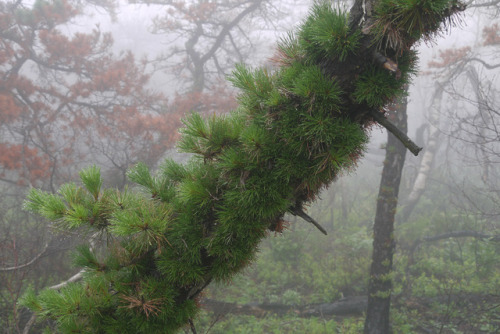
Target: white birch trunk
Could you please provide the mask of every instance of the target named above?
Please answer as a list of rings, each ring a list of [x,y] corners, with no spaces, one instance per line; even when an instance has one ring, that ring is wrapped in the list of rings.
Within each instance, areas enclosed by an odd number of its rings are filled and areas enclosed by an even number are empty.
[[[429,132],[427,142],[424,146],[424,151],[412,189],[406,201],[402,214],[401,221],[405,222],[408,218],[424,192],[426,187],[430,172],[431,171],[435,156],[439,147],[439,139],[440,133],[439,129],[442,98],[444,90],[444,84],[442,81],[438,86],[433,97],[428,117],[429,125]]]

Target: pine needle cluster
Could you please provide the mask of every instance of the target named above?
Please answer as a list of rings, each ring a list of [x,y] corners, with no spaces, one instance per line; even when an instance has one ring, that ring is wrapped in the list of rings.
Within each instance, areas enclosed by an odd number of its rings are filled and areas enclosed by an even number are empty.
[[[415,56],[409,49],[402,50],[398,59],[401,76],[397,78],[367,58],[361,29],[349,30],[347,14],[332,7],[329,2],[317,2],[298,29],[281,40],[278,46],[278,68],[273,72],[263,69],[252,70],[244,66],[237,66],[230,80],[240,91],[238,109],[229,114],[205,119],[195,112],[186,118],[178,148],[194,157],[185,165],[167,159],[155,174],[145,165],[140,163],[128,172],[128,179],[142,189],[126,190],[103,189],[99,169],[91,166],[80,173],[82,185],[69,184],[62,186],[56,195],[32,189],[25,204],[26,209],[40,214],[65,229],[87,228],[107,238],[107,251],[102,254],[91,244],[79,247],[74,258],[75,265],[84,268],[83,280],[57,290],[46,290],[37,295],[32,292],[26,294],[22,303],[42,317],[56,320],[58,331],[69,333],[171,333],[186,325],[196,314],[201,291],[212,281],[227,281],[254,259],[260,241],[271,231],[281,232],[285,212],[295,214],[311,201],[340,174],[354,166],[364,150],[371,118],[359,111],[364,108],[382,110],[385,104],[402,91],[413,71]],[[337,77],[328,64],[334,63],[353,68],[351,78]],[[391,11],[389,22],[407,22]],[[425,0],[440,9],[444,0]],[[389,7],[388,0],[383,0],[377,14]],[[420,29],[418,24],[404,29]],[[410,35],[424,33],[411,30]]]
[[[382,0],[378,2],[375,11],[375,23],[373,27],[373,31],[379,41],[389,48],[400,50],[408,49],[412,44],[421,39],[425,41],[429,41],[437,35],[442,29],[453,25],[456,18],[453,14],[457,13],[465,8],[458,1],[442,0]]]

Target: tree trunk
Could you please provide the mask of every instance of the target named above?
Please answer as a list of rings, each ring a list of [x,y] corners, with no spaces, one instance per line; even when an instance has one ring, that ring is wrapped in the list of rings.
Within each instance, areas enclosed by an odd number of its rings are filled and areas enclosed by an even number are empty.
[[[399,220],[400,223],[405,223],[416,206],[425,190],[435,157],[439,147],[439,137],[441,133],[439,129],[442,98],[446,83],[452,78],[447,77],[446,79],[440,82],[437,82],[437,86],[433,96],[431,105],[429,109],[428,120],[428,137],[425,148],[412,189],[407,199],[404,204],[404,208]]]
[[[406,153],[406,148],[395,136],[388,132],[388,139],[384,164],[377,203],[376,215],[374,225],[374,236],[372,261],[368,291],[368,305],[364,331],[365,334],[386,334],[391,333],[389,317],[391,292],[392,288],[392,267],[394,247],[394,238],[393,231],[400,181]],[[392,118],[395,125],[402,131],[407,132],[407,114],[406,110],[407,98],[402,98],[400,102],[394,104],[389,112],[388,117]]]

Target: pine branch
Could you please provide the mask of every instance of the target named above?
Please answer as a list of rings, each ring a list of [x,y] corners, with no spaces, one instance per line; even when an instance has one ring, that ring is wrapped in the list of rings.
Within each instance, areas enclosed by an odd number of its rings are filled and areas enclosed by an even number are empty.
[[[370,116],[372,116],[374,120],[385,128],[401,141],[401,142],[413,155],[417,156],[422,149],[422,148],[417,145],[404,133],[400,130],[393,124],[381,113],[372,109],[369,113]]]
[[[79,281],[83,276],[85,269],[81,269],[80,271],[72,276],[68,279],[64,281],[49,287],[47,289],[55,290],[59,290],[67,286],[71,283]],[[35,323],[38,315],[35,311],[26,324],[23,330],[23,334],[28,334]],[[98,237],[99,233],[94,233],[89,239],[91,247],[95,247],[96,238]],[[43,252],[40,255],[44,253],[46,249],[46,247]]]
[[[294,208],[289,211],[293,214],[293,215],[298,216],[310,223],[312,224],[325,235],[327,235],[327,231],[316,221],[311,217],[305,213],[302,209],[303,208]]]
[[[49,287],[46,289],[57,290],[58,290],[65,287],[70,283],[78,281],[83,277],[84,269],[83,269],[65,281]],[[31,331],[30,330],[35,323],[37,319],[38,313],[34,312],[26,324],[23,330],[23,334],[27,334]]]
[[[401,75],[401,71],[400,71],[396,62],[395,62],[391,59],[387,57],[386,57],[379,52],[374,52],[373,57],[376,63],[377,63],[385,69],[389,71],[395,75],[396,79],[399,79]]]

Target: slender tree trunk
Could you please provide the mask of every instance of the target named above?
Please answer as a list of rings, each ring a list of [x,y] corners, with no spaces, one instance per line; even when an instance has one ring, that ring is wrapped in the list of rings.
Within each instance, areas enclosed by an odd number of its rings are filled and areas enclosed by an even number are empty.
[[[429,129],[427,143],[425,144],[425,148],[418,170],[412,189],[407,199],[404,204],[404,208],[399,218],[399,223],[405,223],[416,206],[425,190],[427,183],[439,146],[439,140],[440,132],[439,127],[442,98],[445,84],[451,79],[447,77],[446,79],[440,82],[437,82],[437,86],[433,96],[428,116],[429,121],[428,124]]]
[[[475,134],[474,132],[473,139],[475,136],[475,144],[478,148],[479,153],[478,154],[479,160],[481,164],[481,179],[485,185],[500,197],[500,191],[492,187],[492,182],[490,173],[490,169],[493,163],[490,159],[490,153],[487,152],[486,148],[490,137],[492,136],[487,134],[493,128],[488,124],[495,124],[494,116],[488,108],[488,102],[485,97],[481,85],[481,81],[477,71],[474,67],[470,66],[467,69],[467,76],[470,81],[476,97],[478,112],[473,121]],[[498,130],[494,132],[498,134]]]
[[[390,302],[392,287],[392,267],[395,242],[393,233],[397,202],[402,171],[406,153],[406,148],[395,136],[388,132],[388,139],[384,164],[377,203],[376,215],[374,225],[374,235],[372,261],[368,291],[368,305],[364,331],[365,334],[386,334],[391,333],[389,317],[390,311]],[[399,129],[405,133],[407,132],[407,113],[406,109],[407,99],[403,98],[392,106],[388,116]]]

